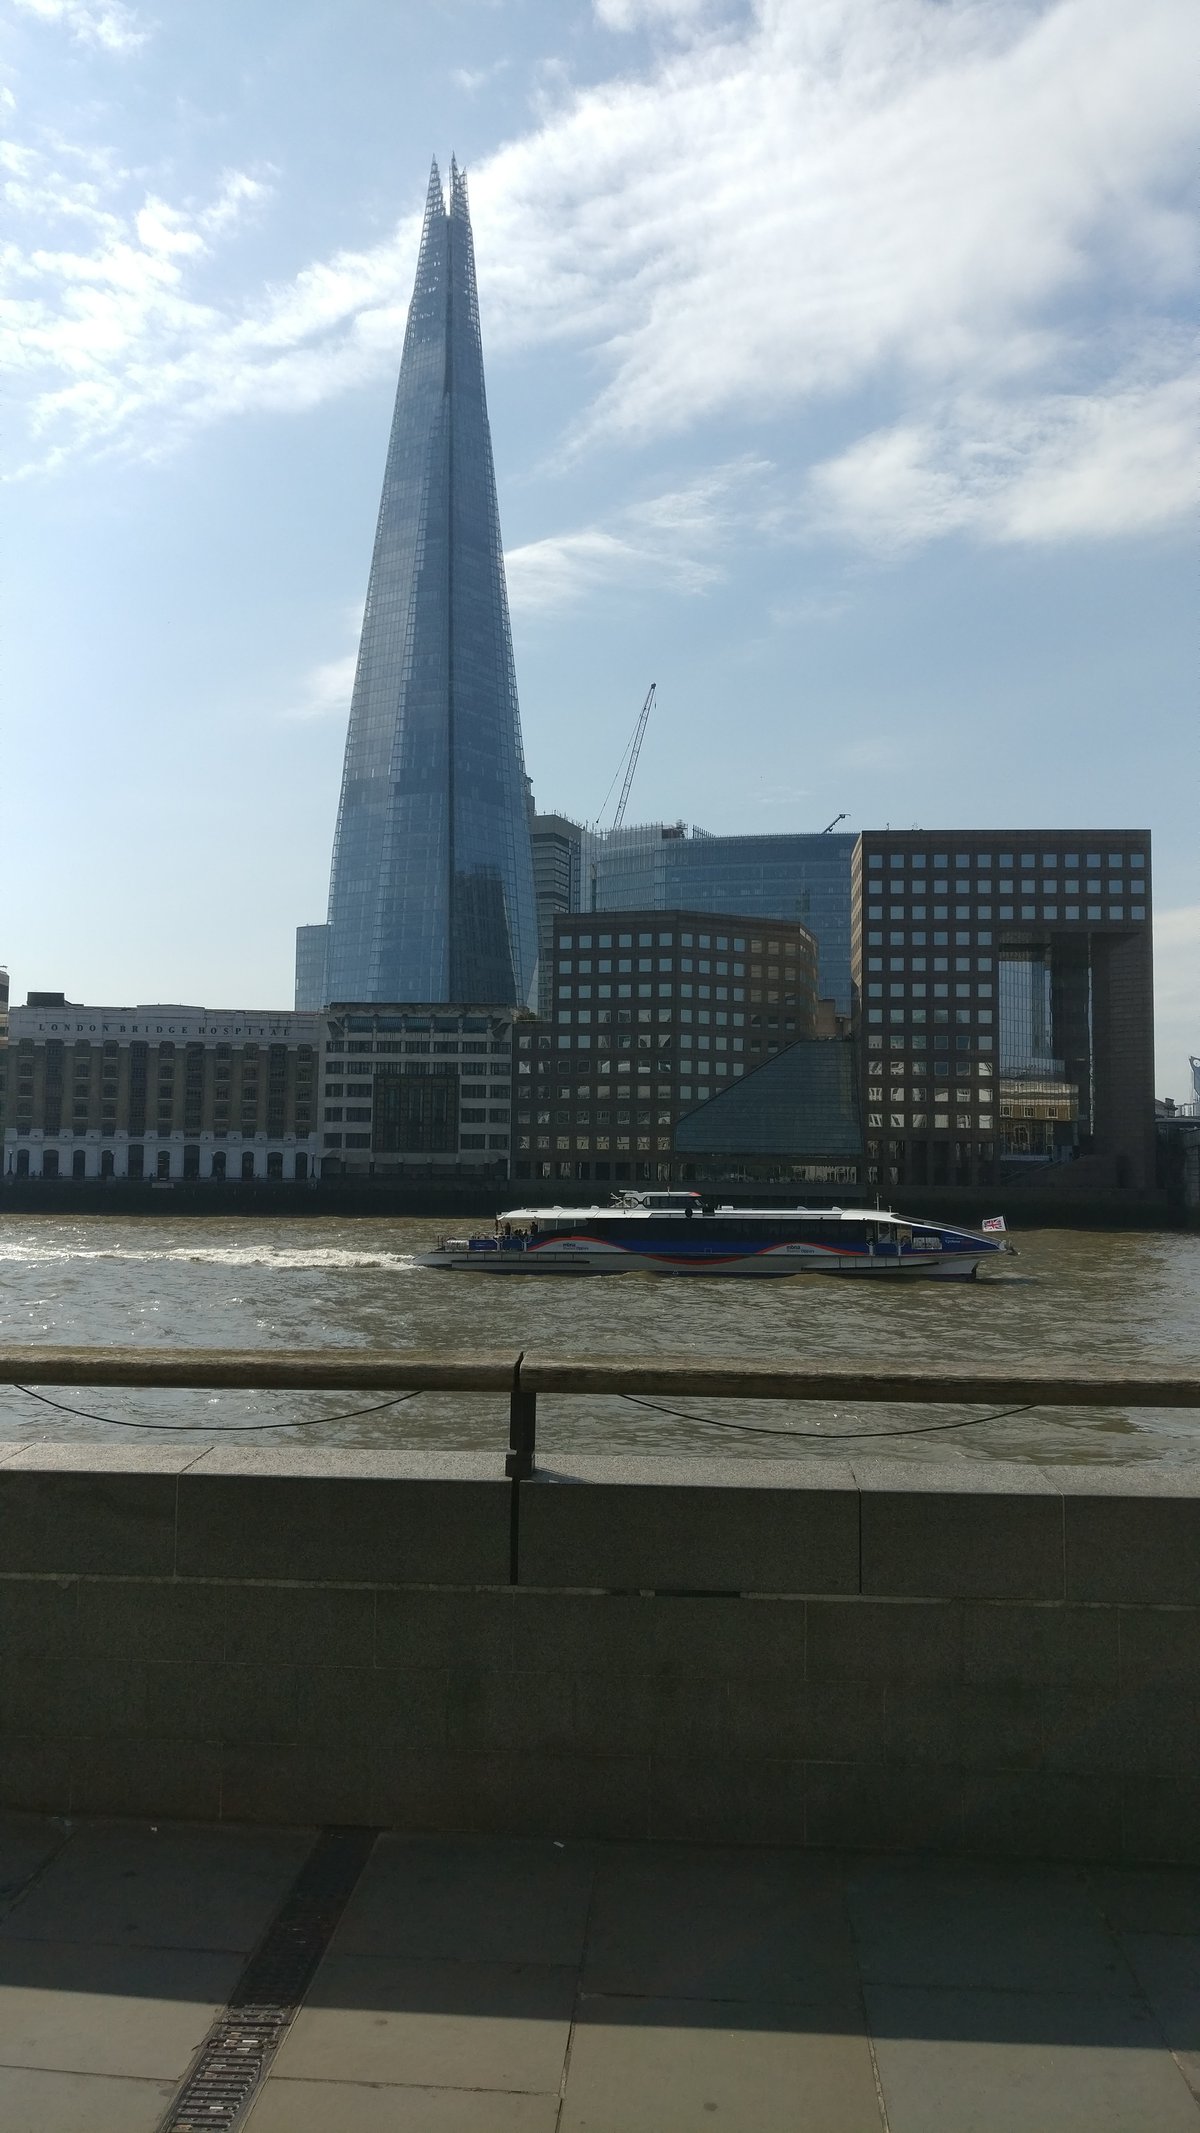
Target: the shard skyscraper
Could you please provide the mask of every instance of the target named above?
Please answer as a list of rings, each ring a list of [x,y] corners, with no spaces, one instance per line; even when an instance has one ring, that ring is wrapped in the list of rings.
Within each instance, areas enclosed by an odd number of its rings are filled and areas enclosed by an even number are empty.
[[[465,179],[452,160],[448,204],[434,162],[403,351],[352,698],[332,866],[324,962],[323,1001],[527,1004],[536,976],[537,928],[519,713],[483,369],[473,246]]]

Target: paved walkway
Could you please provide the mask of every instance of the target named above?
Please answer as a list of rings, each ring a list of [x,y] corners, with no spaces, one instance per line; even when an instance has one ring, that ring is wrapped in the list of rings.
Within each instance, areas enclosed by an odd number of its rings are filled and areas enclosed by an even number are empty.
[[[381,1836],[245,2123],[262,2133],[722,2133],[1200,2133],[1200,1870],[1111,1871],[886,1857]],[[169,2118],[177,2088],[312,1848],[316,1833],[0,1818],[0,2124],[7,2133],[153,2133]]]

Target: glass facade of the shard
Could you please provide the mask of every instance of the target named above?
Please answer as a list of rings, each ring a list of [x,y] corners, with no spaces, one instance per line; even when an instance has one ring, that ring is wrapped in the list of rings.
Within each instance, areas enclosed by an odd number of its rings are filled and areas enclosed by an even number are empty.
[[[448,204],[434,164],[395,405],[353,693],[331,874],[326,1000],[528,1003],[535,979],[537,934],[521,735],[482,359],[472,236],[464,177],[452,163]]]

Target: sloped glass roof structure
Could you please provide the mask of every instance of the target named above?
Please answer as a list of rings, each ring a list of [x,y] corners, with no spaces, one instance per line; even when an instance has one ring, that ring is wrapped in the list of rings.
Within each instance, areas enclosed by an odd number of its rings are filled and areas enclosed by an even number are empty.
[[[331,871],[325,1000],[527,1003],[536,980],[536,917],[519,714],[484,379],[472,234],[464,175],[452,161],[448,203],[434,162],[403,351],[352,699]]]
[[[855,1047],[851,1040],[799,1040],[677,1122],[674,1137],[677,1153],[753,1157],[856,1159],[864,1152],[855,1078]]]

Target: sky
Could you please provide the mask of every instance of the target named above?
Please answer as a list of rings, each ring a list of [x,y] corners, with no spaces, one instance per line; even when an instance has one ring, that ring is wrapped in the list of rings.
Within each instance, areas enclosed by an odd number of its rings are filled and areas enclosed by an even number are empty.
[[[0,0],[0,346],[4,493],[0,586],[0,953],[14,984],[96,1002],[287,1006],[296,923],[323,919],[353,663],[430,156],[467,167],[526,756],[540,806],[595,818],[652,679],[659,688],[627,819],[683,818],[717,832],[896,827],[1138,827],[1154,836],[1159,1093],[1184,1097],[1200,1035],[1197,652],[1200,373],[1195,296],[1200,255],[1200,8],[1182,0],[245,0]]]

